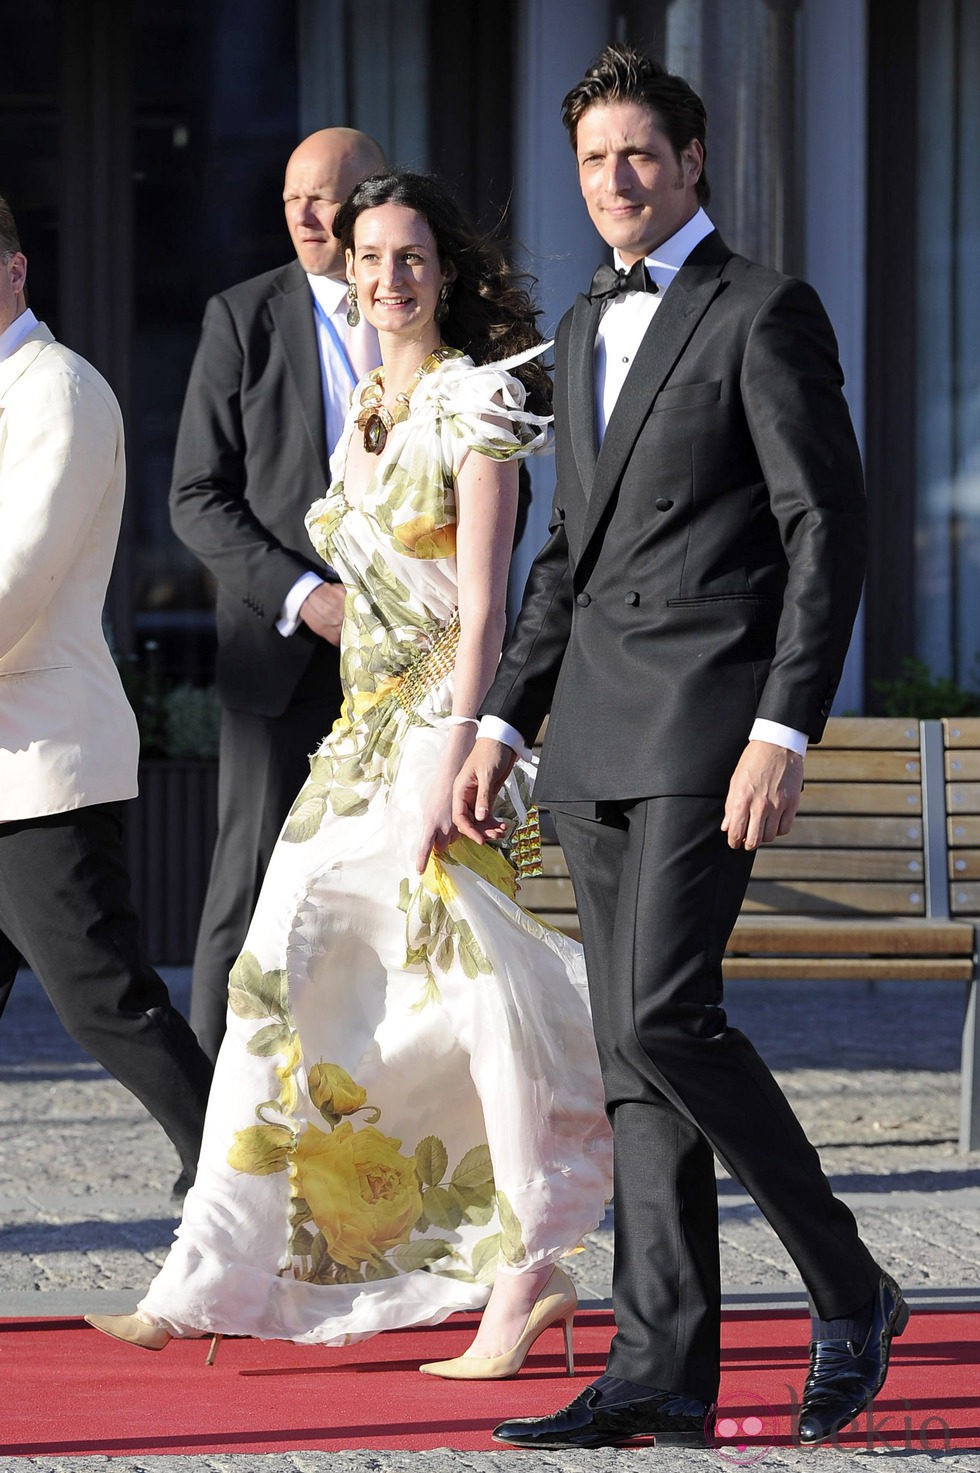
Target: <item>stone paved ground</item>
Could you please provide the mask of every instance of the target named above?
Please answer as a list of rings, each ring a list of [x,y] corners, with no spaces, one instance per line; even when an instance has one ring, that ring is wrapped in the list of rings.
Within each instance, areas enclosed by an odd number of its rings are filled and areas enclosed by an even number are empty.
[[[921,1303],[980,1305],[980,1156],[962,1157],[956,1150],[958,1044],[963,995],[956,985],[741,984],[730,991],[729,1010],[772,1064],[840,1192],[856,1210],[871,1249]],[[169,1144],[138,1104],[68,1041],[33,978],[23,976],[0,1027],[0,1315],[81,1313],[83,1309],[127,1310],[164,1255],[174,1226],[168,1191],[178,1166]],[[366,1452],[217,1457],[2,1459],[0,1469],[90,1473],[105,1464],[109,1473],[457,1473],[488,1473],[520,1467],[521,1473],[673,1473],[673,1469],[724,1473],[718,1452],[602,1450],[588,1454],[464,1453],[447,1449],[425,1454]],[[799,1282],[786,1255],[741,1189],[722,1175],[719,1179],[724,1283],[729,1303],[800,1300]],[[779,1448],[752,1465],[757,1468],[832,1473],[863,1466],[860,1450]],[[610,1220],[571,1264],[584,1301],[609,1299],[611,1267]],[[907,1448],[877,1447],[877,1456],[901,1457],[902,1473],[918,1473],[940,1460],[944,1470],[980,1471],[980,1450],[942,1456]],[[186,972],[168,973],[177,1001],[186,1007]]]

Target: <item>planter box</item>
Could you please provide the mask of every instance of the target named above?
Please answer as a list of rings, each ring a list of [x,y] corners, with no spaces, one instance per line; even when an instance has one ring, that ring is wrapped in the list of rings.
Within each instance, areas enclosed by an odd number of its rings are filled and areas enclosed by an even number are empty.
[[[189,965],[192,960],[217,829],[217,761],[194,759],[151,759],[139,763],[139,798],[126,806],[126,852],[132,883],[132,893],[148,957],[157,965]]]

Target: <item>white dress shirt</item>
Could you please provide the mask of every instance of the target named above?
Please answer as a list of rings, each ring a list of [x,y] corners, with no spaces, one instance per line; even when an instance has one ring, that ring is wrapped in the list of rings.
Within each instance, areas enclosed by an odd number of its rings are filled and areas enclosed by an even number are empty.
[[[651,280],[659,287],[657,292],[624,292],[604,302],[594,347],[594,359],[597,444],[601,445],[607,425],[642,340],[676,274],[696,245],[715,229],[704,209],[699,208],[695,215],[671,237],[644,259]],[[755,718],[748,739],[765,741],[805,755],[808,739],[804,733],[764,718]],[[481,718],[477,736],[492,738],[509,746],[524,758],[530,756],[523,736],[507,723],[489,715]],[[613,251],[616,269],[624,269],[625,264],[618,252]]]
[[[3,361],[12,355],[24,340],[38,325],[38,320],[33,312],[28,308],[14,319],[0,335],[0,361]]]
[[[364,320],[353,330],[347,323],[347,284],[341,280],[307,273],[313,299],[311,306],[315,316],[323,395],[327,458],[331,456],[343,430],[352,390],[360,375],[351,360],[372,367],[381,362],[376,332]],[[307,596],[325,580],[311,569],[300,575],[284,600],[276,626],[279,632],[287,637],[295,633],[299,625],[299,611]],[[352,334],[357,334],[358,342],[354,348]]]
[[[601,445],[607,424],[640,344],[664,296],[684,262],[698,243],[714,230],[714,226],[702,208],[673,236],[645,258],[648,274],[659,291],[622,293],[604,303],[594,348],[594,360],[596,391],[597,444]],[[625,264],[618,252],[614,250],[614,263],[617,269],[625,269]]]

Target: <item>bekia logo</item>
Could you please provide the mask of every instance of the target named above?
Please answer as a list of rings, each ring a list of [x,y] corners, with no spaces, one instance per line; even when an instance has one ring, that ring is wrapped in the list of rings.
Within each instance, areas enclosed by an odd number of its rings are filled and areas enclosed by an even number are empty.
[[[777,1436],[778,1422],[776,1411],[761,1398],[749,1393],[737,1406],[727,1407],[720,1403],[716,1410],[713,1427],[709,1423],[707,1441],[723,1462],[738,1467],[749,1467],[761,1461],[771,1450]]]
[[[706,1443],[725,1464],[745,1468],[760,1463],[776,1445],[801,1446],[797,1432],[800,1407],[795,1387],[787,1385],[788,1403],[777,1411],[771,1404],[749,1392],[742,1395],[737,1403],[716,1406],[713,1424],[710,1418],[706,1424]],[[826,1439],[826,1446],[847,1446],[856,1451],[904,1450],[908,1452],[950,1452],[952,1444],[952,1431],[946,1420],[937,1414],[914,1420],[909,1402],[900,1398],[889,1401],[887,1412],[877,1411],[873,1404],[842,1429]]]

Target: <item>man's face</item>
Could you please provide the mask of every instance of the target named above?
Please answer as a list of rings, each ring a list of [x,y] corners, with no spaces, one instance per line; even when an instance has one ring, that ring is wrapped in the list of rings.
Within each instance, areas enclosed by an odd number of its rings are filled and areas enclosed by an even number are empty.
[[[26,279],[26,258],[21,252],[13,252],[6,260],[0,255],[0,332],[3,332],[24,309],[23,292]]]
[[[370,169],[350,146],[318,142],[302,146],[295,151],[287,165],[283,194],[286,223],[298,258],[305,271],[311,274],[343,279],[345,275],[343,248],[332,232],[333,220],[340,205]]]
[[[605,242],[618,250],[626,266],[644,257],[672,235],[698,211],[696,187],[704,156],[698,140],[692,140],[678,157],[654,112],[640,103],[621,101],[593,105],[582,116],[577,127],[576,146],[580,186],[591,220]]]

